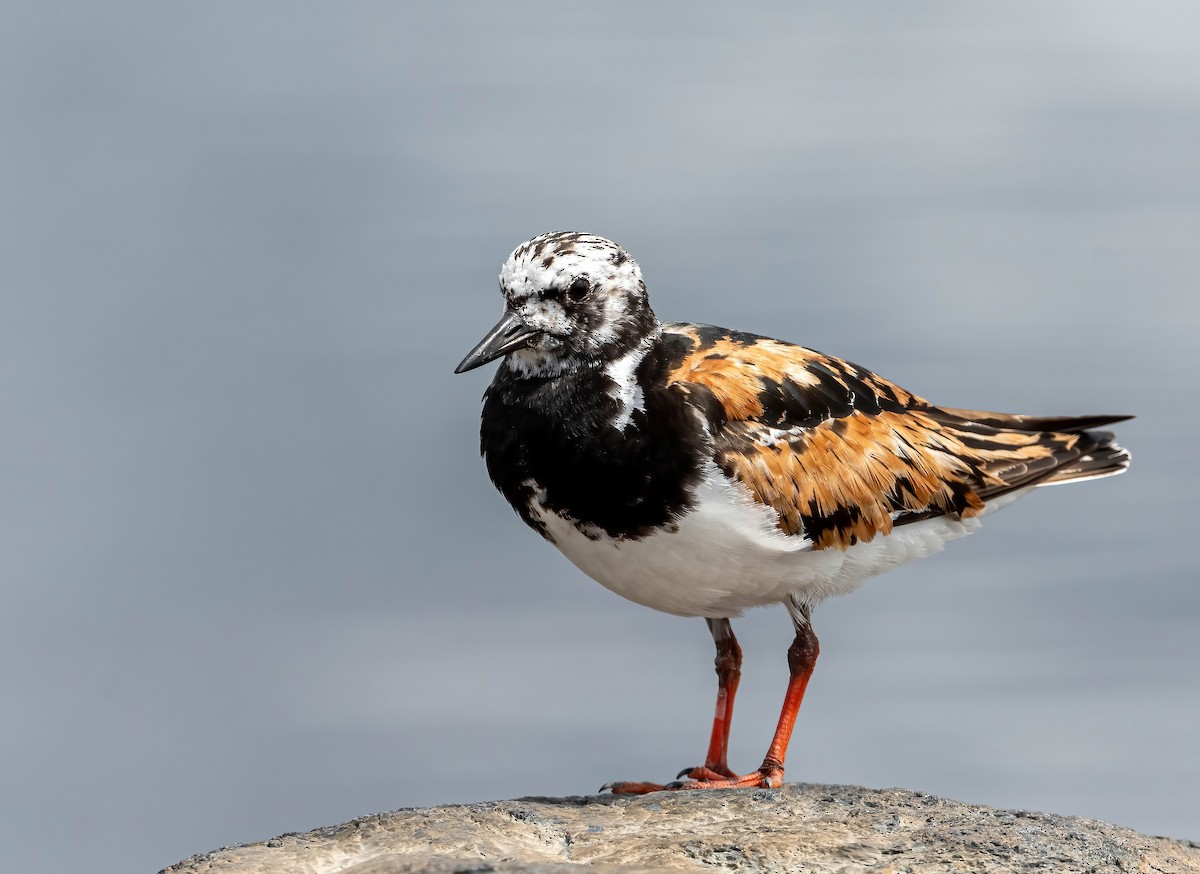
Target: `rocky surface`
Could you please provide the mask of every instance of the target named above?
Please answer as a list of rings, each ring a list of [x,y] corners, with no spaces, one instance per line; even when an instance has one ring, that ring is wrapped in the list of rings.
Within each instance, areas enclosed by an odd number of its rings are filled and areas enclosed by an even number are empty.
[[[1200,845],[1147,836],[1094,820],[975,806],[903,790],[873,790],[856,787],[791,784],[780,789],[660,793],[639,797],[534,798],[400,811],[365,817],[345,824],[196,856],[164,870],[163,874],[264,874],[268,872],[387,874],[403,872],[577,871],[582,867],[602,871],[737,869],[751,871],[860,872],[1162,872],[1200,872]]]

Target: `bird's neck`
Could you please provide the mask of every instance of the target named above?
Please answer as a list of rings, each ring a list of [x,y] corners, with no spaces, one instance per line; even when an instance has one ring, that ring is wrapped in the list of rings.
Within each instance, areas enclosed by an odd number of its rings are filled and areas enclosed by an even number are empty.
[[[607,354],[593,359],[579,359],[545,362],[535,370],[520,354],[509,356],[501,365],[487,397],[498,402],[505,415],[517,414],[517,410],[542,420],[543,426],[559,430],[573,440],[599,435],[608,429],[618,432],[645,427],[647,410],[645,400],[647,390],[660,383],[664,367],[661,351],[661,332],[655,321],[654,329],[639,337],[629,339],[619,348],[606,350]]]
[[[645,342],[610,361],[576,362],[568,366],[531,374],[522,365],[512,366],[507,362],[501,366],[487,394],[488,412],[506,419],[521,418],[526,428],[535,424],[537,430],[559,433],[564,439],[575,441],[595,438],[610,430],[619,432],[644,426],[646,375],[641,371],[655,351],[653,341]]]

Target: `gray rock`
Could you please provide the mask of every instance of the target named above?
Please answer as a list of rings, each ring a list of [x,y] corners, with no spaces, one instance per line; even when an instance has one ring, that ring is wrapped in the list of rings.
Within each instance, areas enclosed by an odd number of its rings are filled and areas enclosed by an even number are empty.
[[[407,872],[577,871],[582,865],[598,871],[635,871],[656,869],[834,872],[1125,872],[1200,872],[1200,845],[1141,834],[1094,820],[970,805],[909,791],[791,783],[780,789],[657,793],[639,797],[603,796],[525,799],[399,811],[360,818],[349,823],[196,856],[164,870],[161,874],[264,874],[268,872],[384,874]]]

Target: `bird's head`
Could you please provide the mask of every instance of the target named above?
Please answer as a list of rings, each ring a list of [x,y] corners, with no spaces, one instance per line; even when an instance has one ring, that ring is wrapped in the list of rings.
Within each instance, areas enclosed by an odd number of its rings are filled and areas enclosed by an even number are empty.
[[[621,247],[606,238],[578,232],[553,232],[540,235],[518,247],[503,264],[499,279],[506,306],[502,319],[454,370],[459,374],[506,355],[506,366],[518,377],[550,377],[601,365],[628,353],[658,331],[658,323],[649,306],[639,266]]]

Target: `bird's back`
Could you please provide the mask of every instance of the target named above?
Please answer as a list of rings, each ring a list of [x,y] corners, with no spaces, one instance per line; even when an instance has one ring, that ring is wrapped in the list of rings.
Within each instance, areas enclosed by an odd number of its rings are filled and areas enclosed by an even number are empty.
[[[722,470],[776,512],[782,531],[809,540],[815,548],[845,548],[889,533],[897,526],[944,515],[962,519],[979,515],[990,501],[1037,486],[1115,474],[1128,467],[1129,457],[1108,432],[1085,430],[1129,418],[1125,416],[1033,417],[937,406],[858,365],[774,339],[708,326],[671,323],[664,326],[664,343],[673,350],[669,378],[709,411],[716,461]]]

